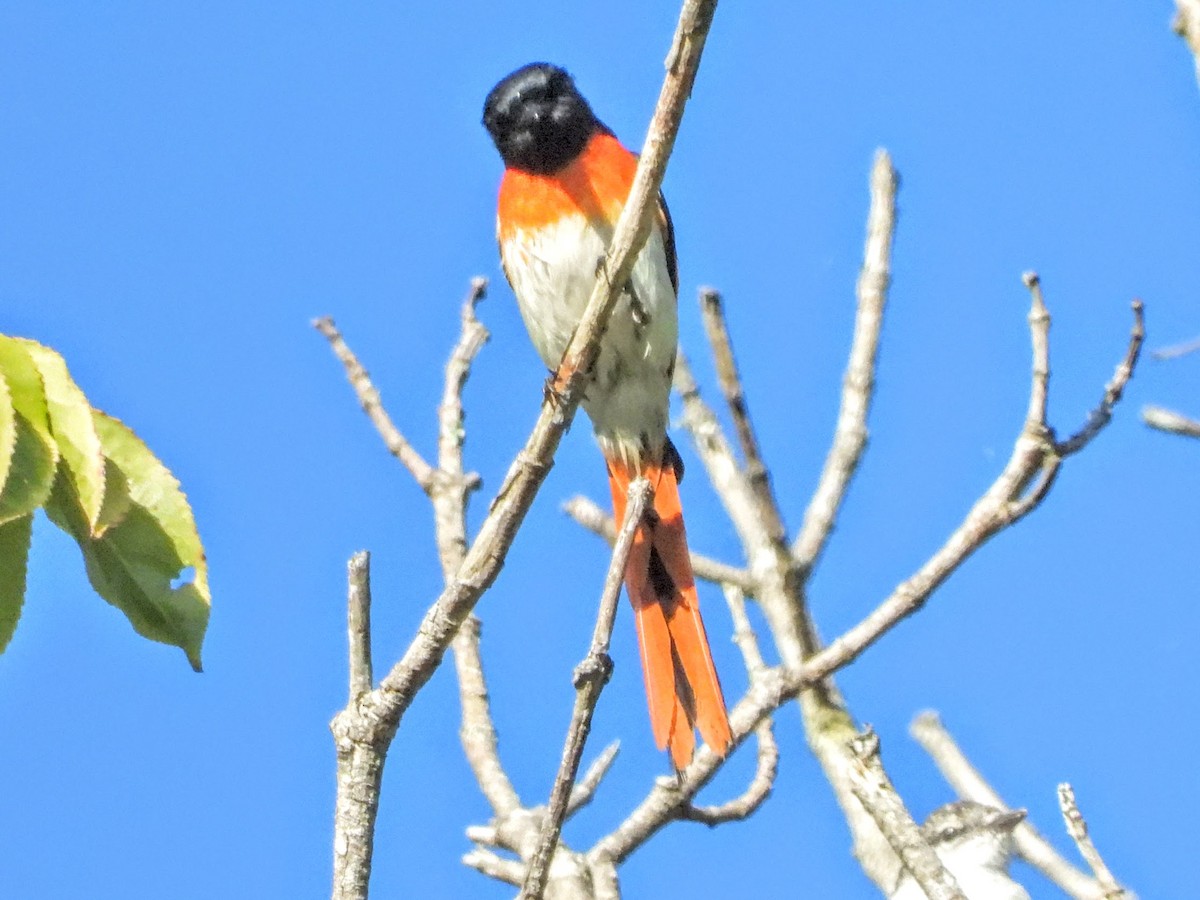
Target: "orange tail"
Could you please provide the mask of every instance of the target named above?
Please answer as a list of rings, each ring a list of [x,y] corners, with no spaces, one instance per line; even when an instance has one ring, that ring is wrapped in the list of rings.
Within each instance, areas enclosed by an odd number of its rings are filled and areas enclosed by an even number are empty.
[[[654,508],[648,511],[636,535],[626,568],[625,583],[634,610],[653,733],[659,749],[668,748],[675,768],[681,771],[692,759],[696,726],[711,749],[722,755],[731,747],[732,737],[722,692],[702,621],[686,539],[674,462],[677,453],[668,441],[662,464],[642,466],[642,472],[654,487]],[[638,474],[619,461],[609,459],[608,466],[617,526],[624,520],[629,482]]]

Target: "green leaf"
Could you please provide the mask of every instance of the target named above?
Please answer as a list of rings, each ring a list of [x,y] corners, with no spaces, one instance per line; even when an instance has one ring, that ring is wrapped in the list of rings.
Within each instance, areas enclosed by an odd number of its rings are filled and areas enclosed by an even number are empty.
[[[38,369],[22,341],[0,334],[0,373],[8,389],[14,414],[15,435],[6,479],[0,494],[0,524],[25,516],[43,504],[49,495],[54,481],[58,458],[58,446],[51,432],[43,385]]]
[[[0,654],[4,651],[14,632],[21,612],[25,591],[28,554],[30,544],[33,516],[30,514],[0,526]]]
[[[20,339],[41,376],[50,426],[68,475],[68,480],[80,505],[91,531],[95,532],[103,504],[105,488],[105,464],[100,442],[93,421],[91,406],[84,394],[71,378],[64,360],[58,353],[34,341]]]
[[[176,479],[133,432],[116,419],[94,410],[94,424],[105,456],[123,485],[125,498],[116,505],[123,507],[118,516],[102,510],[100,521],[112,520],[99,536],[93,534],[79,506],[66,495],[69,491],[61,472],[46,511],[52,520],[75,538],[82,549],[89,578],[97,593],[124,613],[138,633],[154,640],[181,647],[197,672],[201,669],[200,651],[211,607],[206,562],[189,504]]]
[[[11,464],[16,440],[16,430],[15,411],[12,404],[11,393],[9,389],[2,370],[0,370],[0,495],[3,490]]]

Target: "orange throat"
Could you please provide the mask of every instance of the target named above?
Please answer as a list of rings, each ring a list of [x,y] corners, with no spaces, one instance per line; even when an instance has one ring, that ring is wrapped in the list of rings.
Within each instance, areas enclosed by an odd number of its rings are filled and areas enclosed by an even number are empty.
[[[610,134],[596,133],[581,152],[567,167],[549,175],[540,175],[512,168],[506,169],[500,188],[498,204],[498,237],[503,242],[515,232],[537,229],[553,223],[565,216],[581,215],[594,222],[615,223],[632,185],[638,159]]]

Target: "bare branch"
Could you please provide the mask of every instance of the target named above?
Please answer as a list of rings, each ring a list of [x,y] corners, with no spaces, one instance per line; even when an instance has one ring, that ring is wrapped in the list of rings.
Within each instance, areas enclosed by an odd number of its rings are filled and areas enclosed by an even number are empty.
[[[1068,833],[1093,872],[1100,887],[1104,892],[1105,900],[1122,900],[1130,895],[1121,887],[1104,861],[1089,834],[1088,826],[1078,807],[1073,789],[1069,783],[1063,783],[1058,786],[1058,799]]]
[[[637,478],[629,487],[625,520],[618,536],[603,587],[596,624],[588,654],[575,671],[576,698],[561,762],[550,796],[536,851],[530,860],[521,896],[522,900],[540,900],[546,885],[550,860],[558,841],[595,708],[600,695],[611,674],[612,664],[608,651],[627,560],[651,494],[651,486],[645,478]]]
[[[879,755],[879,739],[869,730],[850,742],[855,764],[850,767],[852,791],[873,819],[902,863],[930,900],[967,900],[954,878],[944,867],[936,853],[922,837],[917,823],[913,820],[884,771]]]
[[[522,806],[520,800],[499,759],[498,740],[490,708],[490,700],[482,665],[480,649],[480,621],[475,617],[470,615],[461,627],[453,643],[455,666],[458,680],[461,711],[460,738],[466,758],[480,788],[496,816],[503,818]]]
[[[373,684],[370,617],[371,600],[370,585],[370,554],[364,550],[352,555],[348,565],[348,626],[349,648],[349,703],[354,704],[360,696],[370,690]]]
[[[577,811],[591,802],[597,789],[618,755],[620,745],[620,741],[612,741],[593,762],[586,772],[583,778],[579,779],[572,789],[566,812],[566,819],[570,819]]]
[[[865,449],[868,437],[867,420],[875,383],[875,369],[882,322],[890,279],[890,262],[895,226],[895,206],[898,178],[888,153],[881,148],[876,154],[870,181],[871,199],[863,264],[857,287],[857,310],[853,337],[834,438],[817,487],[805,513],[802,527],[792,547],[793,554],[804,571],[811,572],[831,534],[840,508]]]
[[[463,864],[475,869],[483,874],[500,881],[516,886],[521,885],[524,874],[524,865],[518,861],[504,858],[490,851],[478,847],[465,854],[462,859]]]
[[[706,333],[713,355],[720,388],[730,410],[741,449],[747,478],[761,508],[774,509],[768,472],[762,458],[735,358],[719,292],[711,288],[702,288],[700,294],[702,316]],[[777,539],[783,539],[784,531],[782,521],[777,519],[772,524],[775,529]]]
[[[713,827],[726,822],[744,820],[754,813],[763,803],[771,793],[778,770],[779,754],[778,746],[774,737],[770,720],[764,720],[755,729],[758,744],[756,770],[750,783],[742,795],[721,805],[695,806],[689,802],[681,806],[679,813],[681,819],[697,822]]]
[[[371,420],[389,451],[407,468],[421,488],[427,493],[431,490],[435,472],[433,468],[411,445],[395,425],[383,407],[379,393],[368,373],[347,345],[331,317],[324,317],[313,320],[313,326],[327,338],[333,351],[345,369],[348,378],[361,406]]]
[[[1125,388],[1135,370],[1145,335],[1143,303],[1136,299],[1132,303],[1134,321],[1125,358],[1118,365],[1112,378],[1106,386],[1104,395],[1099,405],[1091,411],[1085,424],[1072,437],[1058,443],[1057,452],[1064,457],[1077,452],[1089,443],[1111,420],[1113,409],[1122,396]]]
[[[847,665],[898,622],[921,608],[929,597],[966,559],[996,534],[1020,520],[1046,497],[1063,459],[1044,418],[1049,371],[1047,338],[1049,322],[1035,276],[1027,276],[1033,296],[1030,320],[1033,361],[1029,407],[1024,429],[1017,439],[1008,464],[947,541],[914,575],[898,586],[886,600],[862,620],[806,662],[806,677],[819,677]],[[1141,319],[1136,307],[1129,348],[1116,376],[1105,393],[1115,404],[1136,361],[1141,338]],[[1103,422],[1093,430],[1089,427],[1068,442],[1070,453],[1079,450],[1103,427]]]
[[[757,635],[751,624],[747,613],[744,593],[734,585],[725,585],[723,591],[734,625],[733,641],[738,646],[751,681],[760,676],[767,668],[759,644]]]
[[[462,394],[475,358],[489,338],[489,332],[475,316],[475,307],[485,298],[488,285],[487,279],[476,276],[472,281],[468,295],[462,306],[460,338],[447,362],[442,401],[438,411],[439,428],[438,453],[438,468],[443,477],[451,477],[465,480],[464,489],[469,491],[479,486],[479,475],[463,476],[462,450],[465,433]]]
[[[1181,343],[1160,348],[1151,352],[1151,357],[1157,361],[1167,361],[1183,357],[1200,350],[1200,336]]]
[[[946,780],[962,798],[972,800],[1000,809],[1010,808],[970,762],[943,725],[936,713],[929,711],[917,715],[910,727],[910,733],[930,756]],[[1104,900],[1104,891],[1092,878],[1069,862],[1026,820],[1014,828],[1013,837],[1018,854],[1075,900]]]
[[[712,583],[735,586],[745,594],[753,595],[755,591],[751,577],[747,571],[691,551],[690,558],[695,578]],[[616,531],[612,518],[602,508],[589,498],[578,495],[565,502],[562,509],[581,526],[604,539],[611,545],[615,541]]]
[[[1142,410],[1142,418],[1145,424],[1153,428],[1170,433],[1188,437],[1200,437],[1200,420],[1193,419],[1182,414],[1159,406],[1145,406]]]

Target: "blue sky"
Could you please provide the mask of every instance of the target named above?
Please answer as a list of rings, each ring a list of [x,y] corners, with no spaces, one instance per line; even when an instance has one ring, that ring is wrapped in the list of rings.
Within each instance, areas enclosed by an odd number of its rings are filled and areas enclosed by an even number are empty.
[[[492,229],[500,164],[478,121],[483,97],[496,79],[533,58],[565,64],[608,124],[634,147],[645,134],[676,12],[673,4],[605,4],[313,5],[8,2],[0,11],[0,328],[58,348],[92,402],[131,424],[177,473],[192,499],[209,555],[214,606],[203,675],[193,675],[180,651],[143,641],[88,588],[77,549],[44,520],[36,527],[26,614],[0,665],[1,894],[14,897],[321,897],[328,892],[334,759],[326,722],[345,700],[344,569],[354,549],[374,551],[376,664],[396,659],[440,585],[426,500],[372,433],[310,318],[331,313],[373,374],[394,416],[421,450],[431,452],[442,368],[470,276],[494,281],[480,314],[492,333],[468,389],[468,463],[485,477],[475,521],[538,412],[543,374],[499,270]],[[1200,332],[1200,100],[1191,59],[1168,27],[1170,3],[1025,3],[728,4],[720,9],[666,181],[681,257],[681,339],[710,385],[693,288],[722,288],[762,442],[788,522],[797,525],[828,445],[851,326],[872,152],[886,145],[901,173],[900,216],[870,450],[811,593],[827,638],[853,624],[930,555],[1004,464],[1024,414],[1029,360],[1022,270],[1040,270],[1053,316],[1051,420],[1064,432],[1079,425],[1125,346],[1131,297],[1145,298],[1151,347]],[[1148,401],[1199,411],[1200,357],[1168,364],[1145,360],[1112,427],[1066,467],[1045,507],[985,548],[912,618],[838,678],[857,717],[880,731],[891,773],[918,816],[952,796],[905,731],[915,712],[934,707],[1002,793],[1064,847],[1053,788],[1069,778],[1114,871],[1145,896],[1179,896],[1195,841],[1200,788],[1184,762],[1200,735],[1195,703],[1200,469],[1197,444],[1146,431],[1135,414]],[[563,519],[558,503],[578,491],[606,498],[601,460],[582,419],[569,437],[495,588],[479,606],[503,757],[527,802],[547,795],[571,703],[570,670],[586,649],[606,551]],[[750,822],[714,829],[675,825],[623,869],[626,895],[873,897],[792,710],[777,718],[784,758],[774,797]],[[389,761],[373,882],[378,896],[505,897],[513,893],[460,866],[465,827],[488,816],[458,751],[455,687],[450,670],[439,672],[405,720]],[[629,613],[623,607],[614,644],[617,673],[603,697],[588,757],[617,736],[624,750],[595,805],[567,828],[567,840],[582,848],[616,824],[667,765],[650,740]],[[695,548],[736,563],[739,549],[696,465],[683,490]],[[744,684],[718,595],[706,596],[707,620],[731,694]],[[708,796],[736,793],[752,761],[744,750]],[[1035,897],[1055,892],[1025,871]]]

